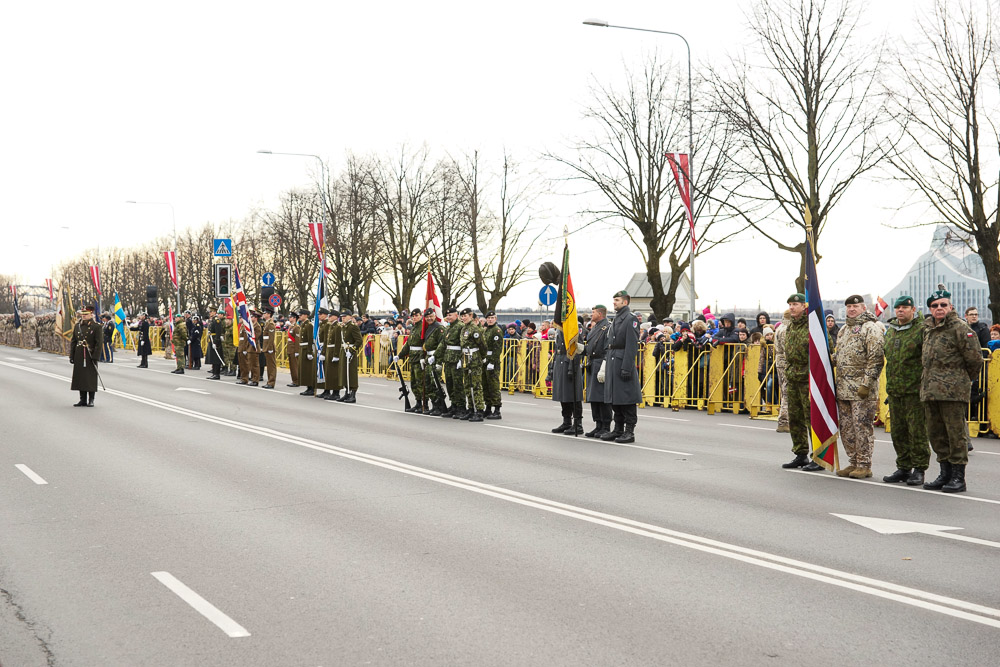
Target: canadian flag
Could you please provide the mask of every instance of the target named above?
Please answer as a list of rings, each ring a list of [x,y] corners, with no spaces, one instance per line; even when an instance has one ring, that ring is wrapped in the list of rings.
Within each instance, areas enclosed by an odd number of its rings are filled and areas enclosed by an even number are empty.
[[[876,300],[874,310],[876,317],[880,317],[889,307],[889,305],[880,295]]]
[[[98,294],[99,295],[103,296],[100,284],[100,280],[99,265],[91,265],[89,268],[92,281]]]
[[[50,294],[50,303],[54,298],[53,279],[45,279],[45,282]]]
[[[436,317],[436,321],[442,321],[442,311],[440,301],[437,295],[435,285],[431,271],[427,272],[427,288],[425,304],[425,309],[429,308],[433,308]],[[422,338],[426,328],[426,320],[422,324]]]
[[[179,282],[176,260],[176,255],[175,251],[165,251],[164,254],[170,278],[175,289],[178,289],[178,280]]]

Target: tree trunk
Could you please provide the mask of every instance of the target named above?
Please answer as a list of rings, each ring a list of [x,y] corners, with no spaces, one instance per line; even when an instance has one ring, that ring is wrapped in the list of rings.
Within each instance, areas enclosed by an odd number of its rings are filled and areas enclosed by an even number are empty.
[[[989,302],[988,307],[990,311],[992,323],[1000,323],[1000,255],[997,251],[998,243],[998,234],[990,227],[986,227],[983,233],[977,235],[977,251],[984,265],[989,292]]]

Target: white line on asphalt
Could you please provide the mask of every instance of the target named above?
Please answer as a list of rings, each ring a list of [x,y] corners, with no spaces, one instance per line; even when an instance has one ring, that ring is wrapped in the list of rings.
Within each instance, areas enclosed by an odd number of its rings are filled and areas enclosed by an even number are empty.
[[[21,358],[13,357],[6,357],[4,358],[10,361],[16,361],[22,362],[27,361]]]
[[[794,469],[789,471],[799,474],[831,480],[853,483],[859,483],[883,489],[894,489],[921,493],[930,494],[937,498],[945,498],[975,501],[994,504],[1000,504],[1000,500],[989,499],[972,496],[965,494],[944,493],[910,486],[873,481],[869,482],[857,479],[804,471],[798,469]]]
[[[669,417],[664,417],[649,415],[643,413],[643,418],[672,421],[687,422],[691,421],[689,419]]]
[[[973,451],[978,454],[995,455],[996,455],[1000,456],[1000,452],[993,452],[985,451],[978,449],[977,449]]]
[[[616,443],[612,441],[604,441],[588,438],[580,438],[576,436],[548,432],[517,427],[506,426],[497,424],[484,424],[491,427],[553,436],[565,439],[575,439],[585,443],[589,443],[639,449],[664,453],[675,454],[685,456],[694,456],[690,453],[662,449],[623,443]]]
[[[722,426],[740,428],[758,430],[762,430],[774,432],[775,429],[766,427],[761,427],[745,425],[723,423],[718,424]]]
[[[45,485],[49,483],[26,465],[21,464],[15,464],[15,467],[35,483],[39,485]]]
[[[652,539],[855,591],[1000,629],[1000,609],[942,595],[741,546],[567,504],[357,451],[279,432],[265,427],[255,426],[114,390],[108,392],[126,399],[221,426],[284,442],[494,498]],[[36,369],[0,362],[6,366],[68,382],[68,378]]]
[[[162,571],[150,573],[160,582],[207,619],[218,627],[230,637],[234,638],[251,636],[249,632],[220,610],[168,572]]]

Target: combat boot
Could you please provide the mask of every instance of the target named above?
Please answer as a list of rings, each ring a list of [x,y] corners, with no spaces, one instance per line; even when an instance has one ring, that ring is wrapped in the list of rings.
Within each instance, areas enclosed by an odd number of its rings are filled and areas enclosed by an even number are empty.
[[[74,404],[74,407],[87,407],[87,392],[79,392],[80,396],[80,400]]]
[[[470,422],[483,422],[484,420],[482,414],[477,410],[473,411],[469,419]]]
[[[486,419],[493,420],[498,420],[502,419],[500,411],[500,406],[494,406],[493,411],[490,415],[487,415]]]
[[[183,368],[178,368],[173,371],[170,372],[173,374],[184,374],[185,372]]]
[[[422,402],[422,408],[421,413],[425,415],[430,415],[432,411],[431,406],[431,400],[426,400]]]
[[[836,472],[836,475],[842,477],[849,477],[852,472],[858,468],[852,464],[846,467],[847,468],[842,468]]]
[[[345,396],[341,402],[351,404],[356,403],[356,390],[350,390]]]
[[[805,466],[801,470],[811,472],[816,472],[824,470],[824,468],[816,462],[811,461]]]
[[[455,409],[454,404],[450,405],[440,416],[443,418],[450,418],[454,415]]]
[[[431,417],[432,416],[442,416],[445,412],[445,407],[443,402],[435,402],[433,410],[429,413]]]
[[[324,399],[328,396],[330,395],[330,391],[328,389],[324,389],[322,393],[317,396],[318,398],[322,398]]]
[[[314,390],[312,387],[308,387],[307,389],[302,392],[300,392],[300,395],[305,396],[314,396]]]
[[[809,463],[809,458],[803,453],[799,453],[801,454],[796,454],[795,458],[791,461],[782,465],[782,468],[789,469],[795,468],[799,468],[803,467]]]
[[[922,486],[924,482],[924,471],[919,469],[914,468],[912,472],[906,480],[906,484],[909,486]]]
[[[940,461],[940,472],[938,477],[932,481],[923,484],[923,488],[927,490],[940,490],[950,481],[952,469],[952,464],[946,461]]]
[[[566,435],[570,435],[577,436],[582,435],[584,432],[582,424],[582,419],[574,418],[572,426],[564,432]]]
[[[870,468],[871,467],[857,466],[849,473],[849,477],[855,479],[861,479],[868,478],[872,477],[872,472]]]
[[[463,412],[462,417],[461,415],[460,420],[471,421],[471,419],[476,413],[474,406],[473,406]]]
[[[900,468],[890,475],[883,477],[883,482],[888,483],[894,483],[908,481],[912,470]]]
[[[404,411],[406,412],[413,413],[417,413],[421,412],[421,400],[416,400],[412,406]]]
[[[788,423],[781,423],[779,422],[775,430],[779,433],[789,433],[790,429]]]
[[[331,391],[331,396],[335,401],[340,402],[345,402],[350,395],[351,390],[345,387],[343,396],[341,396],[340,390]]]
[[[602,431],[602,422],[596,422],[594,429],[588,432],[584,433],[584,436],[588,438],[593,438],[598,437]]]
[[[623,434],[614,440],[615,443],[622,444],[635,443],[634,432],[634,425],[626,425]]]
[[[608,430],[603,434],[599,436],[602,441],[606,441],[610,442],[615,440],[623,435],[623,430],[619,428],[616,423],[614,430]],[[609,426],[610,424],[605,425]]]
[[[328,393],[324,398],[324,400],[331,401],[335,401],[340,398],[340,394],[339,390],[337,391]]]
[[[571,422],[570,418],[564,417],[562,423],[558,426],[550,430],[553,433],[560,434],[565,432],[571,428]]]
[[[467,412],[466,408],[463,406],[459,406],[461,407],[456,408],[452,416],[452,419],[459,420],[463,419]]]
[[[952,493],[965,492],[967,489],[965,481],[965,476],[966,464],[952,464],[950,480],[941,489],[943,493]]]

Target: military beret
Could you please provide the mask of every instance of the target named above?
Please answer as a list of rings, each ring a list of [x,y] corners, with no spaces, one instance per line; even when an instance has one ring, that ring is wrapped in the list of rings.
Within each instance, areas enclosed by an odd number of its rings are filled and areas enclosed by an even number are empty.
[[[328,315],[330,314],[330,310],[326,308],[321,307],[319,310],[319,314],[323,314]]]
[[[111,315],[105,312],[101,314],[101,318],[104,319],[110,319],[111,317]]]
[[[463,309],[460,313],[460,315],[474,314],[472,313],[474,312],[470,307],[469,309],[468,307]]]
[[[329,316],[339,317],[341,316],[341,312],[336,309],[331,309],[329,314],[331,315]]]
[[[179,318],[183,319],[184,315],[182,313],[178,313],[174,315],[175,320],[176,319]]]
[[[598,305],[593,306],[592,310],[594,310],[601,309],[606,311],[607,309],[606,305],[600,304],[596,304]]]
[[[902,295],[895,300],[893,307],[910,306],[914,306],[915,304],[912,296]]]
[[[929,296],[926,302],[928,308],[931,304],[931,303],[939,299],[951,299],[951,294],[948,290],[942,289],[938,289]]]
[[[298,315],[309,315],[310,311],[306,308],[301,308],[297,311]]]
[[[223,308],[218,308],[216,312],[218,314],[223,314],[225,313],[225,309]]]
[[[264,307],[262,310],[263,313],[265,313],[273,315],[275,312],[273,308],[271,307]]]
[[[787,303],[806,303],[806,296],[802,293],[794,293],[787,298]]]
[[[855,294],[848,297],[845,301],[845,305],[853,305],[864,304],[865,302],[864,298],[860,295]]]
[[[435,309],[431,308],[426,308],[423,312],[424,317],[425,316],[432,315],[436,315]]]
[[[458,313],[458,309],[454,307],[449,307],[445,312],[445,314]]]
[[[418,308],[415,308],[410,312],[411,316],[418,315],[423,315],[422,311]]]
[[[496,317],[496,315],[495,311],[491,310],[485,313],[485,317]]]
[[[624,290],[620,290],[613,295],[614,298],[622,297],[630,299],[630,295]]]
[[[354,315],[353,311],[349,308],[344,308],[340,311],[338,316],[352,316]]]

